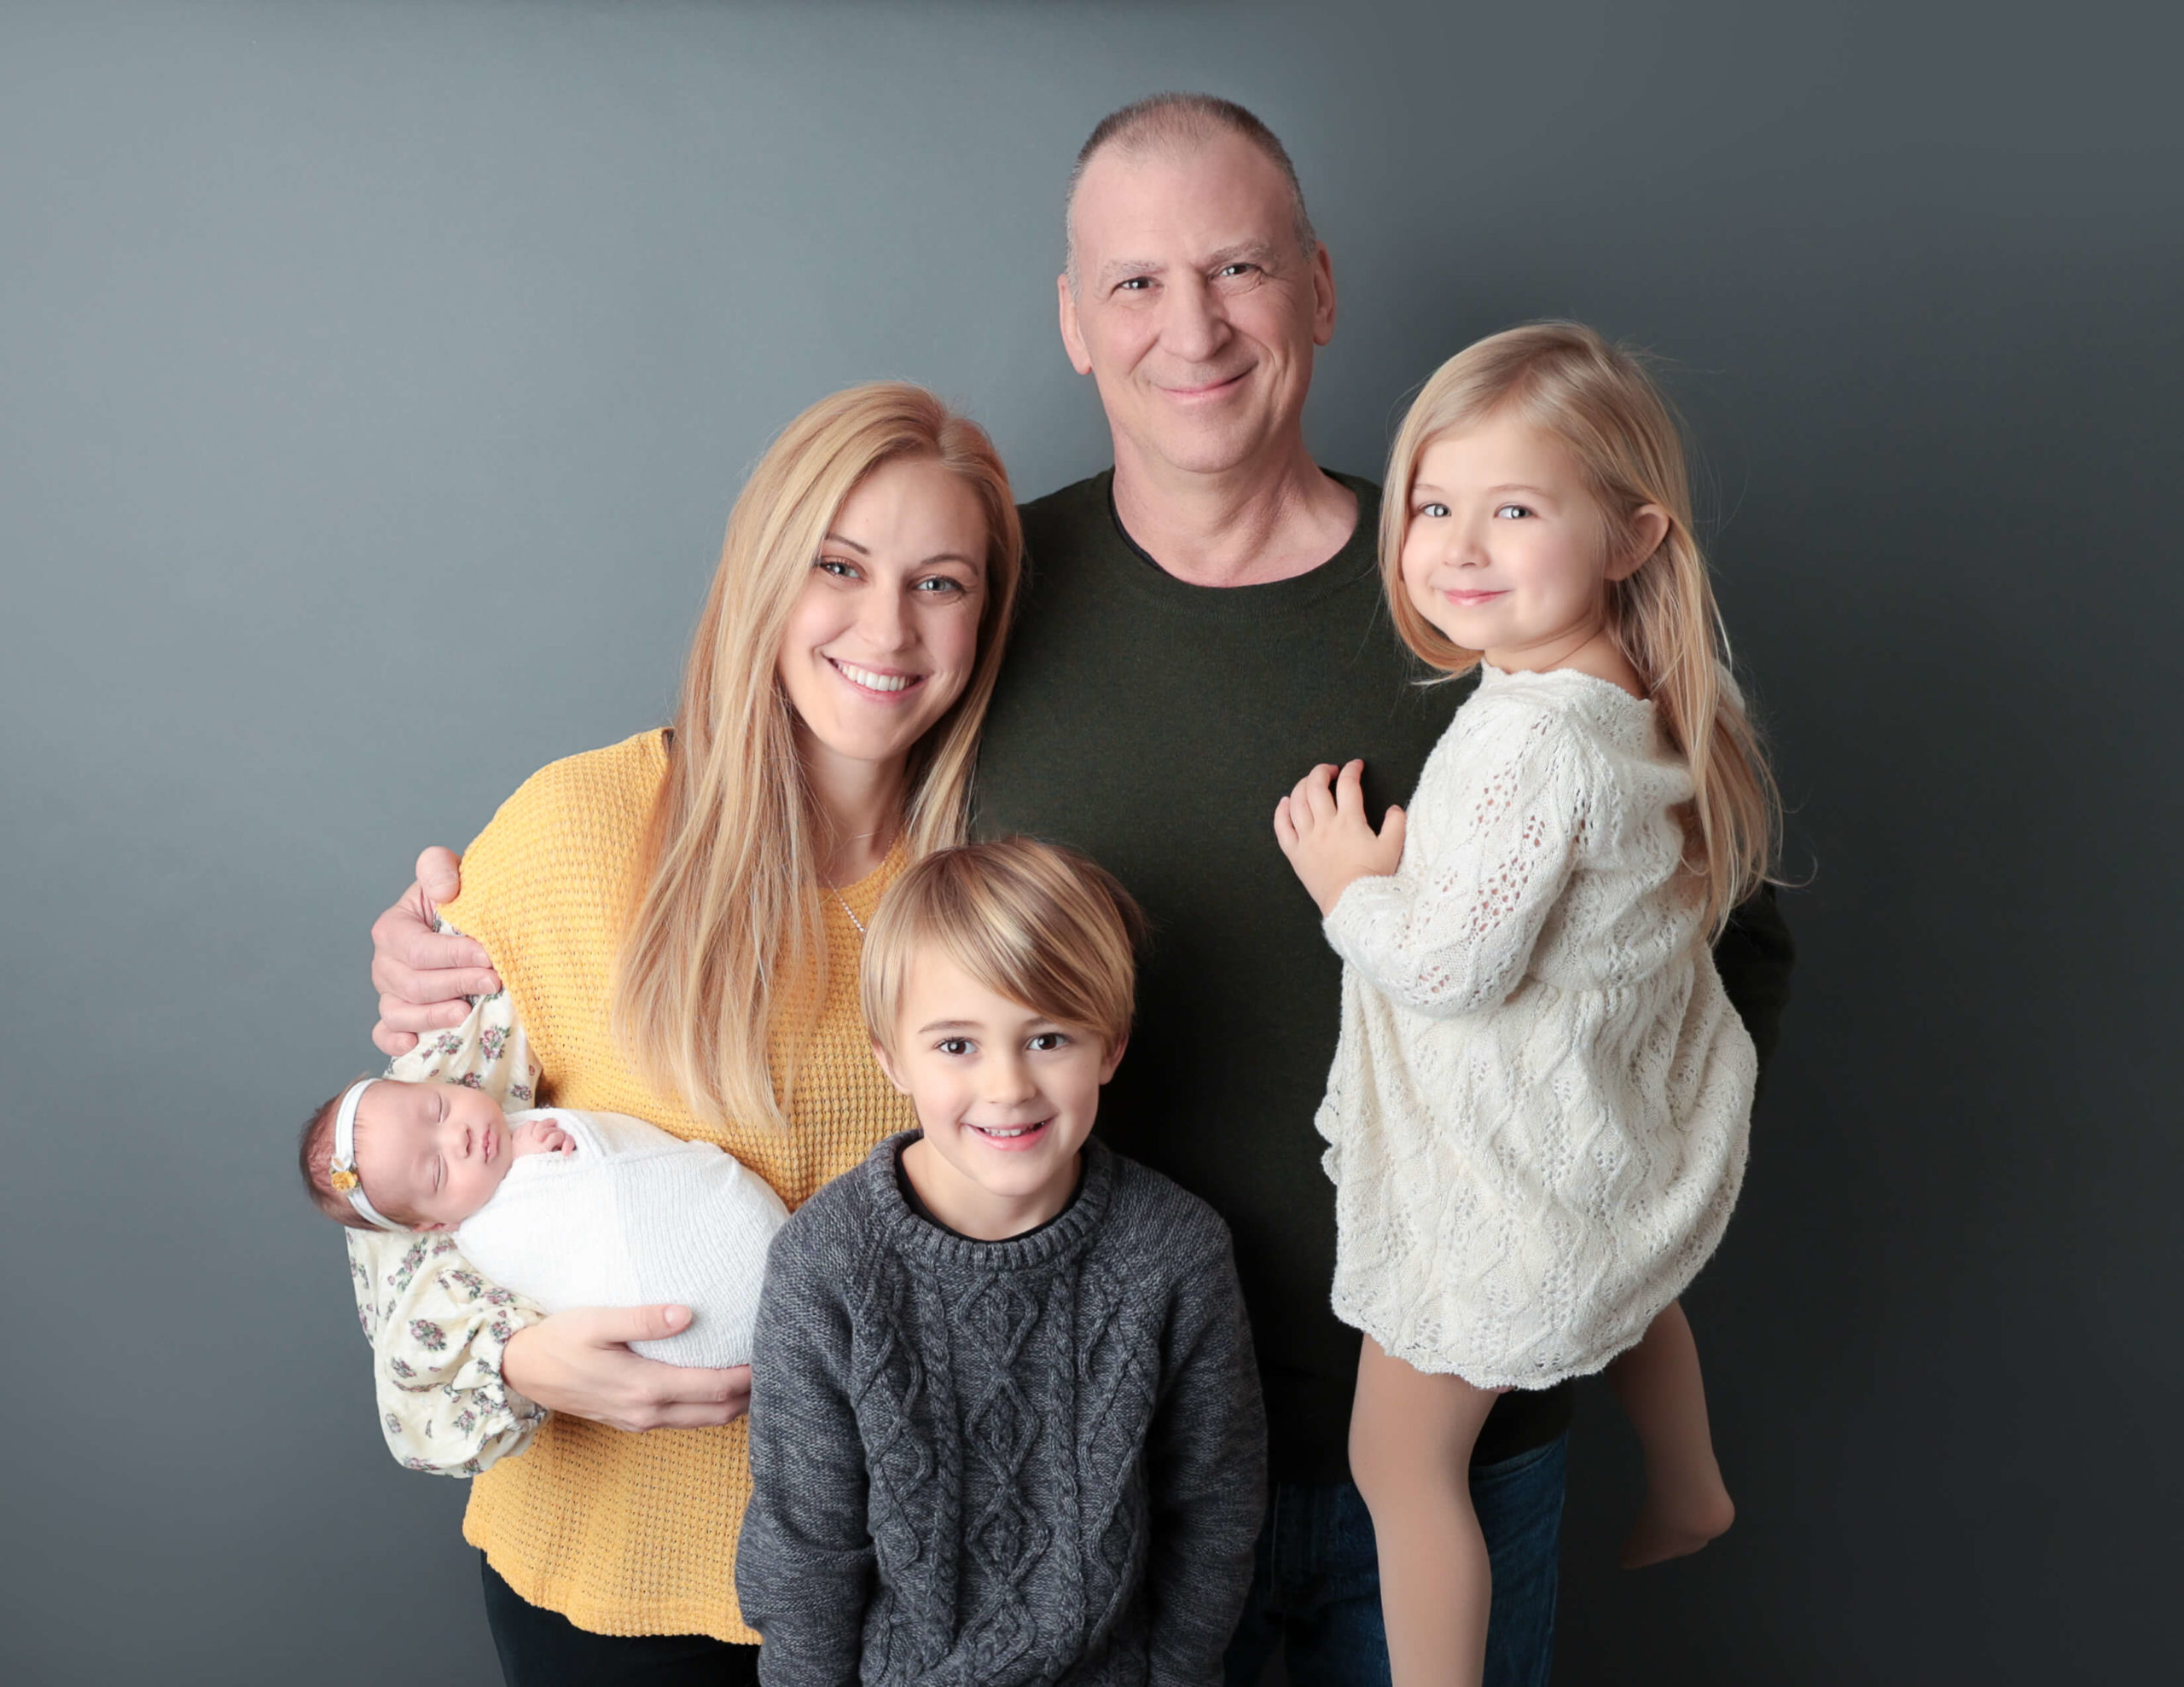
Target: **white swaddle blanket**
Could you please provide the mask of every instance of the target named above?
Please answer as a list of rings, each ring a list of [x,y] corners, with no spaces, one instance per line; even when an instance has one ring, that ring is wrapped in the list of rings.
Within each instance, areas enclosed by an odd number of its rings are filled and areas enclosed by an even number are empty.
[[[692,1324],[674,1336],[631,1344],[646,1357],[688,1367],[747,1365],[768,1245],[787,1218],[784,1204],[766,1183],[715,1145],[681,1140],[633,1116],[556,1109],[508,1114],[511,1128],[531,1119],[551,1119],[577,1143],[573,1153],[530,1153],[514,1161],[498,1191],[456,1232],[462,1254],[488,1278],[530,1299],[549,1313],[576,1307],[623,1307],[675,1301],[692,1308]]]

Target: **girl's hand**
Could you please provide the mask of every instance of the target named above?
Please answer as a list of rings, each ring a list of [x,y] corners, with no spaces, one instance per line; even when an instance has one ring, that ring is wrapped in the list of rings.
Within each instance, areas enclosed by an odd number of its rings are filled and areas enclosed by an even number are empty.
[[[1324,917],[1331,913],[1345,889],[1357,878],[1393,874],[1401,860],[1406,818],[1401,807],[1390,807],[1377,835],[1366,817],[1362,790],[1362,761],[1352,760],[1339,771],[1327,763],[1316,766],[1276,807],[1273,825],[1281,849]]]
[[[715,1369],[674,1366],[632,1354],[627,1342],[665,1338],[688,1326],[691,1313],[685,1307],[668,1305],[621,1308],[571,1308],[518,1331],[506,1344],[502,1369],[506,1383],[541,1406],[633,1433],[663,1428],[707,1427],[725,1423],[747,1411],[751,1388],[749,1366]]]
[[[512,1133],[512,1150],[514,1157],[548,1152],[568,1155],[575,1151],[577,1145],[565,1129],[551,1119],[533,1119],[526,1121]]]

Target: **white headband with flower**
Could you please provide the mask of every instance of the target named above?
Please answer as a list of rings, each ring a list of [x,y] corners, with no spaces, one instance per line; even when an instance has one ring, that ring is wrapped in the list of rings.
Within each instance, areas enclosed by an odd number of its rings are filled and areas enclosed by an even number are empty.
[[[341,1097],[335,1117],[333,1151],[329,1166],[329,1180],[334,1190],[344,1194],[357,1214],[373,1225],[386,1231],[400,1231],[407,1228],[387,1219],[375,1208],[364,1191],[355,1165],[354,1129],[356,1115],[362,1095],[378,1079],[367,1077],[352,1085]]]

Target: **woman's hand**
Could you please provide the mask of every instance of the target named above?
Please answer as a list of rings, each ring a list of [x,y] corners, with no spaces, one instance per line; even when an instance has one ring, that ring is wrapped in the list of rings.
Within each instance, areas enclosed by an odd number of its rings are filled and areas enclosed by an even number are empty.
[[[691,1315],[688,1307],[667,1305],[624,1308],[571,1308],[518,1331],[506,1344],[502,1369],[508,1384],[548,1409],[637,1433],[655,1429],[708,1427],[728,1423],[748,1410],[751,1386],[749,1366],[710,1369],[675,1366],[636,1355],[628,1342],[665,1338],[688,1326]]]
[[[492,994],[502,987],[483,945],[467,936],[441,935],[434,930],[438,904],[455,899],[460,890],[459,858],[442,846],[427,849],[417,860],[417,881],[373,924],[372,983],[380,994],[380,1018],[372,1033],[375,1046],[391,1058],[407,1052],[418,1043],[418,1033],[461,1025],[470,1012],[468,996]]]
[[[1392,875],[1401,861],[1406,821],[1402,808],[1391,806],[1377,835],[1366,817],[1362,790],[1362,761],[1354,759],[1338,771],[1330,764],[1316,765],[1276,806],[1273,824],[1281,849],[1324,917],[1332,913],[1344,890],[1358,877]]]

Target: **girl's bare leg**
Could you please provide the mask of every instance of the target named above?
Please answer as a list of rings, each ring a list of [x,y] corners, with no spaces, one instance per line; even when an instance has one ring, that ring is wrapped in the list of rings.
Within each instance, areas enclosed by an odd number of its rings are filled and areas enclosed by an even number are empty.
[[[1486,1549],[1470,1499],[1469,1469],[1473,1444],[1496,1395],[1453,1376],[1425,1374],[1388,1355],[1369,1336],[1363,1342],[1350,1441],[1351,1471],[1373,1516],[1394,1687],[1478,1687],[1483,1673],[1491,1577]]]
[[[1639,1435],[1646,1461],[1647,1497],[1636,1523],[1622,1550],[1622,1564],[1636,1568],[1696,1551],[1730,1528],[1735,1513],[1713,1452],[1700,1367],[1693,1334],[1679,1304],[1672,1303],[1653,1321],[1642,1342],[1610,1364],[1607,1378]]]

